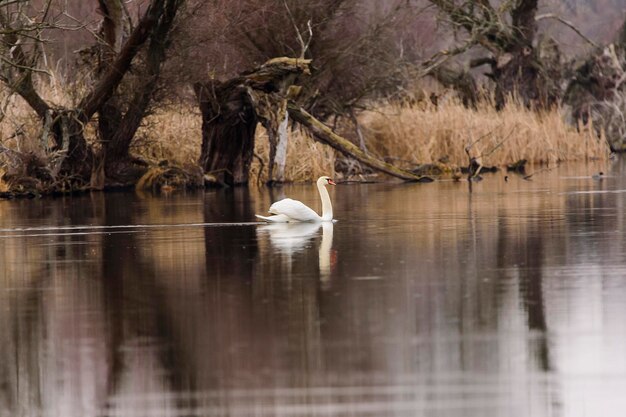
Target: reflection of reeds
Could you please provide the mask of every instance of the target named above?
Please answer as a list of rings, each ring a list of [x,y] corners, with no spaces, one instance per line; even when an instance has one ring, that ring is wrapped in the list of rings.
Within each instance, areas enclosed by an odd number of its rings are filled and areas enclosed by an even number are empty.
[[[367,130],[370,148],[382,156],[415,164],[432,163],[444,158],[454,165],[467,165],[467,156],[464,150],[466,146],[475,143],[477,155],[482,153],[484,165],[504,165],[525,159],[532,163],[552,163],[562,161],[604,159],[608,157],[609,150],[605,140],[597,138],[592,128],[585,127],[577,130],[566,124],[558,110],[543,112],[534,112],[512,101],[503,111],[496,111],[490,104],[482,103],[477,110],[468,110],[458,102],[450,101],[438,106],[403,106],[385,105],[364,115],[362,121]]]

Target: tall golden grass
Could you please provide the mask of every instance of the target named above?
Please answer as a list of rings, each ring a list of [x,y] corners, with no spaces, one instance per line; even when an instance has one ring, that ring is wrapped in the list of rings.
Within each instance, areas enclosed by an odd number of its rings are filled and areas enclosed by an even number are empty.
[[[175,165],[184,166],[197,163],[200,154],[202,139],[201,125],[202,121],[199,109],[192,106],[177,104],[158,109],[152,114],[145,118],[134,139],[130,149],[131,153],[138,155],[150,162],[156,163],[165,160]]]
[[[453,99],[447,99],[437,107],[422,103],[402,106],[385,102],[361,115],[359,121],[365,136],[368,150],[398,165],[408,168],[421,164],[445,160],[451,167],[468,165],[468,158],[464,148],[471,145],[472,156],[482,156],[482,164],[500,166],[525,159],[532,163],[553,163],[563,161],[605,159],[609,154],[609,148],[604,138],[598,138],[591,127],[575,128],[567,124],[558,109],[542,112],[534,112],[512,101],[503,111],[496,111],[490,103],[483,103],[475,110],[469,110]],[[172,165],[185,166],[196,163],[200,154],[201,136],[201,114],[195,106],[181,103],[159,108],[145,119],[132,144],[131,152],[156,165],[165,159]],[[309,135],[297,129],[290,131],[285,178],[289,182],[311,181],[322,175],[334,175],[337,155],[333,149],[312,140]],[[38,151],[41,125],[36,116],[17,95],[10,96],[0,88],[0,98],[7,115],[0,120],[0,144],[19,151]],[[265,131],[259,126],[250,177],[251,182],[268,180],[268,139]],[[55,104],[69,106],[76,100],[55,82],[40,88],[44,97]],[[87,139],[98,147],[93,121],[86,129]],[[0,174],[0,190],[5,188]]]
[[[305,182],[312,181],[323,175],[335,176],[335,167],[336,152],[331,148],[315,141],[303,131],[297,129],[290,132],[287,150],[287,156],[285,168],[285,180],[289,182]],[[250,181],[264,182],[268,180],[269,150],[269,142],[265,129],[260,127],[255,138],[255,157],[251,166]]]
[[[130,151],[154,163],[166,160],[175,165],[187,165],[196,163],[199,159],[202,140],[201,133],[201,115],[199,110],[190,106],[178,105],[160,109],[148,117],[137,133]],[[313,180],[322,175],[334,175],[335,152],[330,148],[314,141],[305,133],[297,129],[290,132],[285,171],[285,180],[291,182],[301,182]],[[250,171],[250,182],[265,183],[268,179],[269,151],[269,142],[265,129],[259,125],[256,133],[254,156]]]
[[[410,164],[434,163],[445,159],[450,165],[463,166],[468,164],[468,156],[465,150],[469,145],[472,156],[482,156],[483,164],[489,166],[501,166],[525,159],[529,162],[549,164],[565,161],[605,159],[609,156],[610,150],[604,138],[598,138],[591,126],[575,128],[567,124],[558,109],[540,112],[534,112],[512,100],[501,112],[488,103],[482,102],[476,110],[467,109],[458,101],[450,100],[439,106],[421,104],[410,106],[386,104],[362,115],[361,120],[368,139],[368,146],[381,156]]]

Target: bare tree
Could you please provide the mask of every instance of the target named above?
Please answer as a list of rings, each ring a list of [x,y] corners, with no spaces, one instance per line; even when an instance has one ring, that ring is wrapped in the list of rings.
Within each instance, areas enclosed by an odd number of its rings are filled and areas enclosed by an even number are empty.
[[[286,56],[312,59],[311,76],[298,81],[302,88],[297,100],[320,119],[337,116],[344,117],[350,121],[352,113],[366,107],[371,99],[396,92],[398,87],[407,81],[403,69],[410,55],[405,51],[415,46],[402,40],[409,31],[410,18],[415,15],[416,7],[405,0],[394,0],[385,2],[356,0],[243,0],[238,2],[220,3],[221,30],[209,34],[195,33],[190,35],[195,39],[204,39],[207,49],[214,55],[210,61],[216,63],[208,68],[218,78],[224,79],[236,76],[240,68],[253,68],[273,58]],[[204,17],[208,10],[200,10],[199,15]],[[220,49],[216,49],[214,40],[218,40]],[[200,70],[206,72],[206,66]]]
[[[146,81],[142,88],[138,88],[131,102],[135,106],[121,118],[115,127],[123,128],[119,141],[107,141],[105,148],[118,156],[124,154],[149,101],[167,45],[167,41],[177,10],[183,5],[183,0],[151,0],[135,26],[123,39],[120,28],[121,1],[101,0],[100,5],[104,20],[102,27],[102,42],[107,48],[93,78],[94,82],[76,105],[69,108],[59,107],[45,101],[38,92],[33,79],[34,74],[44,71],[39,66],[39,52],[46,41],[42,30],[49,28],[62,28],[50,13],[52,1],[45,2],[43,10],[35,10],[29,0],[17,0],[0,4],[0,59],[3,64],[0,70],[1,81],[24,99],[40,118],[44,135],[49,132],[53,143],[52,148],[45,150],[61,156],[49,173],[52,178],[41,178],[46,181],[56,182],[59,176],[71,181],[75,187],[90,184],[95,164],[94,151],[84,138],[84,127],[93,117],[96,112],[102,111],[101,115],[109,122],[112,118],[103,110],[128,72],[144,44],[150,39],[146,60],[145,69]]]
[[[490,0],[483,0],[470,2],[450,0],[429,0],[439,9],[441,17],[458,33],[464,33],[466,45],[479,46],[488,54],[471,61],[470,67],[490,66],[491,71],[487,74],[495,83],[496,106],[502,108],[508,95],[514,94],[526,104],[541,107],[555,104],[560,95],[558,74],[549,74],[550,69],[545,65],[535,44],[537,32],[537,23],[536,19],[538,0],[524,0],[504,2],[495,7]]]
[[[572,69],[572,73],[565,92],[563,101],[571,112],[572,122],[586,124],[592,122],[593,127],[599,134],[603,133],[612,149],[616,151],[626,151],[626,22],[625,20],[615,41],[601,48],[597,48],[581,63]]]
[[[103,144],[105,174],[108,181],[115,181],[122,184],[134,183],[145,169],[141,165],[137,166],[129,154],[130,146],[133,138],[148,110],[159,81],[167,50],[171,42],[171,36],[178,12],[184,4],[184,0],[169,0],[164,2],[158,18],[151,31],[151,35],[146,49],[135,71],[135,75],[130,83],[117,90],[117,94],[109,100],[108,105],[112,109],[107,112],[100,111],[99,130]],[[117,33],[123,30],[123,23],[117,18],[115,36],[107,39],[106,45],[113,49],[116,45],[112,43],[125,35]],[[101,7],[104,11],[112,9],[106,5],[114,5],[116,10],[122,4],[122,0],[100,0]],[[123,114],[122,107],[127,109]]]

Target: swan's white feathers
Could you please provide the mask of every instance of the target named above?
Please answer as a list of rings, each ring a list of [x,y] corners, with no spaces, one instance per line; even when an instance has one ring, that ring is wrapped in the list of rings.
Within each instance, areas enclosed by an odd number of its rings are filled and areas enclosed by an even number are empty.
[[[333,220],[333,214],[331,201],[328,192],[325,187],[327,184],[335,185],[334,181],[329,177],[323,176],[318,178],[316,184],[320,197],[322,205],[322,216],[318,215],[315,211],[299,201],[288,198],[273,203],[270,207],[269,212],[272,216],[264,216],[256,215],[256,217],[267,222],[276,223],[307,222],[324,222]]]
[[[271,214],[278,215],[284,215],[289,217],[293,221],[305,222],[310,221],[320,221],[320,216],[313,210],[298,200],[294,200],[289,198],[284,199],[276,202],[271,205],[269,211]]]
[[[256,217],[270,223],[286,223],[290,222],[290,220],[288,216],[280,214],[278,215],[267,216],[263,216],[256,214],[255,215]]]

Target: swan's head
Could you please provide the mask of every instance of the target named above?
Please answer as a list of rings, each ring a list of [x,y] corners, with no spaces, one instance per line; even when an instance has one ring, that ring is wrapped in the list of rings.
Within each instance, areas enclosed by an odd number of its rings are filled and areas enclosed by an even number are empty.
[[[317,183],[325,186],[330,184],[331,185],[336,185],[336,183],[330,177],[326,176],[321,176],[317,181]]]

